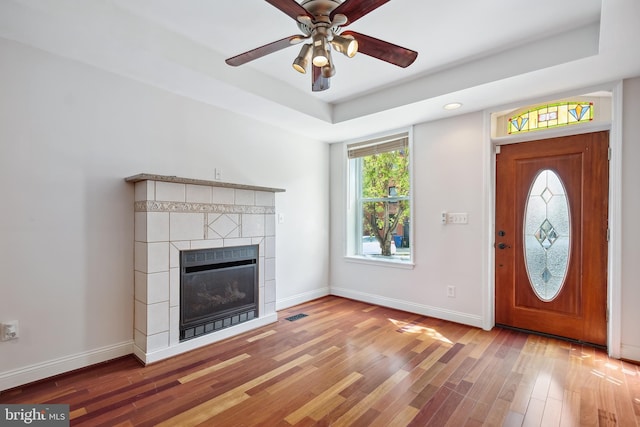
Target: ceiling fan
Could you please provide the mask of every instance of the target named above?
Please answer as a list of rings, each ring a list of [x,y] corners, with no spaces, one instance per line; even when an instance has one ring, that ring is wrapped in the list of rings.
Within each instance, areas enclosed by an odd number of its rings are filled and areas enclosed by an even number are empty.
[[[330,79],[335,73],[335,68],[331,58],[331,48],[351,58],[358,52],[404,68],[412,64],[417,57],[418,53],[409,49],[353,31],[342,31],[343,28],[391,0],[303,0],[300,4],[294,0],[265,0],[295,20],[302,34],[293,35],[251,50],[228,59],[224,62],[233,66],[238,66],[304,41],[310,39],[311,43],[305,43],[292,65],[294,69],[303,74],[307,72],[310,62],[312,71],[312,91],[322,91],[328,89]]]

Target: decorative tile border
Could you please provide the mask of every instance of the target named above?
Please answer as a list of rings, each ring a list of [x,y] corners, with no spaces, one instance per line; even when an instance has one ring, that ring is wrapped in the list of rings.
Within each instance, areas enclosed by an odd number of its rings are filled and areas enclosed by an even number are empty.
[[[249,214],[275,214],[275,206],[230,205],[201,203],[177,202],[147,201],[139,201],[134,204],[134,212],[169,212],[192,213],[215,213],[228,214],[232,213]]]

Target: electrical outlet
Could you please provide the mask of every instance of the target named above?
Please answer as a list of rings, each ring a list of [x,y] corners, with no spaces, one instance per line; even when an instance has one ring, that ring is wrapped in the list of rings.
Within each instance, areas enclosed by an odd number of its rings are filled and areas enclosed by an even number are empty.
[[[454,298],[455,298],[455,286],[447,286],[447,297]]]
[[[221,169],[217,168],[215,168],[214,171],[214,179],[217,180],[221,180]]]
[[[19,338],[18,322],[17,320],[13,320],[15,321],[3,322],[0,326],[0,341],[7,341]]]

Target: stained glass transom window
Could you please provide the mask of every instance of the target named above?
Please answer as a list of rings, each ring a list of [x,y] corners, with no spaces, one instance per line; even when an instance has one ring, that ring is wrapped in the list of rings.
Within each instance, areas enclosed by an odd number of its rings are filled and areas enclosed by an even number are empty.
[[[563,102],[539,106],[518,115],[508,119],[508,133],[511,134],[527,132],[537,130],[588,122],[593,120],[593,102]]]
[[[558,175],[553,170],[543,170],[537,176],[531,186],[525,209],[524,228],[524,243],[525,263],[531,286],[537,296],[543,301],[551,301],[557,296],[562,288],[567,272],[570,250],[570,216],[568,200],[564,186]]]

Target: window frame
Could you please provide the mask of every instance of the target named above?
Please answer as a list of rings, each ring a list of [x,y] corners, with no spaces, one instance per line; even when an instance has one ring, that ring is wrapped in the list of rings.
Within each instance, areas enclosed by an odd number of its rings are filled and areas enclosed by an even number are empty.
[[[413,128],[411,127],[350,141],[344,144],[346,174],[347,178],[346,207],[345,259],[350,262],[385,266],[389,267],[410,269],[414,267],[414,250],[415,246],[414,233],[414,173]],[[408,195],[388,198],[366,198],[362,197],[362,156],[350,159],[349,148],[355,145],[380,145],[390,140],[406,137],[409,154],[408,168],[409,172],[409,188]],[[367,202],[380,201],[391,202],[401,200],[409,200],[409,248],[408,259],[377,257],[362,254],[362,246],[360,240],[364,234],[364,227],[362,215],[363,204]]]

